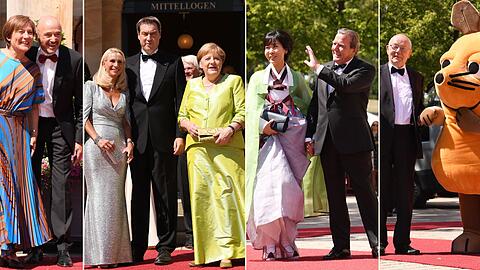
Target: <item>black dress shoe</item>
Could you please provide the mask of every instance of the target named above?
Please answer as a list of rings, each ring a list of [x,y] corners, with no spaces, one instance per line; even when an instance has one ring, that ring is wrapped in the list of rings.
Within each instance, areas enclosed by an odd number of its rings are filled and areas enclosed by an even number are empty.
[[[25,267],[24,263],[19,260],[16,256],[10,256],[9,255],[1,257],[1,265],[8,268],[20,269],[24,269]]]
[[[378,258],[379,256],[379,249],[375,248],[372,248],[371,252],[372,256],[372,258]]]
[[[377,248],[372,248],[372,256],[373,258],[377,258],[380,256],[378,255],[383,256],[385,255],[385,247],[379,246],[377,250]]]
[[[24,259],[24,263],[27,264],[39,264],[43,259],[43,251],[39,248],[32,248]]]
[[[420,250],[418,250],[410,246],[406,246],[408,247],[398,248],[395,249],[395,254],[412,255],[418,255],[420,254]]]
[[[184,243],[185,248],[189,249],[193,249],[193,235],[187,234],[186,236],[185,245]]]
[[[158,253],[157,257],[155,258],[154,263],[156,265],[162,265],[169,264],[172,260],[172,258],[170,252],[166,250],[160,250]]]
[[[69,252],[66,250],[59,250],[57,254],[57,265],[63,267],[72,267],[73,265]]]
[[[381,246],[380,247],[379,252],[380,250],[380,256],[385,256],[386,255],[385,251],[385,247]]]
[[[323,257],[323,260],[333,260],[350,258],[351,254],[349,249],[340,249],[340,250],[333,248],[328,254]]]
[[[143,256],[137,255],[132,255],[132,263],[142,263],[143,261]]]

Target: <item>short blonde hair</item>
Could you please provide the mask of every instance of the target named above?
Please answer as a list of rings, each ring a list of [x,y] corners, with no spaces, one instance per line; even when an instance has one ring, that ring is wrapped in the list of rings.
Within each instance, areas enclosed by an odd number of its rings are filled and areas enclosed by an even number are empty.
[[[221,47],[214,43],[206,43],[200,48],[197,54],[197,59],[199,63],[202,58],[202,57],[211,52],[212,52],[218,55],[222,61],[222,65],[225,62],[226,56],[225,52]]]
[[[108,48],[104,53],[101,59],[98,71],[97,71],[93,77],[93,81],[98,85],[102,87],[112,88],[119,89],[122,91],[127,88],[127,84],[125,68],[126,62],[124,53],[120,49],[116,48]],[[103,66],[103,64],[111,54],[120,54],[123,62],[123,67],[117,80],[114,82]]]
[[[2,31],[2,35],[6,42],[8,48],[11,45],[10,40],[14,31],[18,30],[28,25],[32,28],[34,39],[36,36],[36,29],[35,24],[28,16],[20,15],[14,15],[9,18],[3,27]]]

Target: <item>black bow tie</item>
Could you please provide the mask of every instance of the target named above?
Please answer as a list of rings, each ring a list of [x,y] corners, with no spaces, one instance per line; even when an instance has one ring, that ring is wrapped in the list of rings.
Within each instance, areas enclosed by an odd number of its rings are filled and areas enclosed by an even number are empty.
[[[142,61],[146,62],[149,59],[156,60],[156,53],[150,55],[144,54],[142,53],[141,55]]]
[[[405,68],[398,69],[393,66],[391,68],[391,74],[398,73],[402,76],[403,76],[405,72]]]
[[[42,64],[44,64],[47,59],[49,59],[53,62],[57,62],[58,58],[59,57],[55,54],[50,55],[40,54],[38,57],[38,61]]]
[[[338,65],[339,64],[334,64],[332,69],[334,70],[334,71],[338,69],[342,69],[346,67],[346,64],[342,64]]]

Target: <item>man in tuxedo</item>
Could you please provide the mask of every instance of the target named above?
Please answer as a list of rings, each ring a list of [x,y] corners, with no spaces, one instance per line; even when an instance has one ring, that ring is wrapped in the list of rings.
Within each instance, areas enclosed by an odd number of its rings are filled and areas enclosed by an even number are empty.
[[[307,151],[311,154],[320,154],[325,178],[329,207],[330,227],[334,244],[329,254],[323,257],[326,260],[350,258],[350,223],[346,201],[345,184],[345,172],[349,176],[356,198],[362,220],[372,251],[372,257],[378,257],[377,212],[378,204],[372,184],[371,179],[372,168],[371,155],[373,144],[372,134],[367,119],[367,106],[370,89],[375,75],[375,68],[371,65],[356,56],[360,43],[358,34],[352,30],[344,28],[338,30],[331,47],[333,61],[321,65],[308,45],[306,51],[310,58],[304,62],[318,75],[314,92],[307,116],[308,123],[306,145]]]
[[[83,128],[82,124],[83,60],[79,53],[60,44],[62,40],[62,28],[57,18],[50,16],[46,16],[39,19],[37,30],[40,47],[32,47],[26,56],[37,63],[41,71],[43,84],[45,92],[45,102],[39,105],[39,116],[37,147],[32,158],[33,170],[41,191],[49,223],[54,234],[58,252],[56,265],[68,267],[73,265],[68,251],[71,244],[69,237],[72,218],[72,210],[70,188],[68,177],[71,171],[72,163],[78,164],[82,158],[82,140]],[[46,150],[52,172],[51,180],[46,183],[41,180],[41,161]],[[29,263],[38,263],[42,258],[42,251],[38,248],[31,251],[25,260]]]
[[[422,148],[418,123],[419,116],[423,109],[423,76],[405,64],[412,54],[412,45],[410,39],[405,34],[397,34],[391,38],[386,48],[389,62],[381,66],[380,73],[381,80],[380,91],[380,132],[381,136],[380,159],[381,203],[380,240],[380,254],[385,255],[385,249],[388,244],[386,223],[387,219],[387,211],[392,207],[396,208],[397,216],[393,240],[396,254],[406,254],[413,255],[420,254],[420,251],[410,246],[410,233],[413,205],[414,175],[414,167],[416,158],[422,158]],[[391,205],[392,200],[393,196],[395,204]],[[391,192],[395,191],[395,197]]]
[[[177,116],[186,83],[183,64],[180,57],[157,51],[161,36],[161,23],[156,17],[144,17],[138,21],[136,27],[141,51],[127,59],[127,65],[128,85],[130,93],[130,104],[132,133],[135,144],[134,159],[131,164],[132,188],[131,214],[132,244],[132,254],[134,262],[141,262],[148,245],[150,189],[151,183],[153,187],[157,232],[159,242],[156,246],[158,253],[154,263],[159,265],[170,263],[172,259],[170,254],[176,248],[177,192],[177,160],[175,156],[183,153],[185,134],[181,134],[177,123]]]

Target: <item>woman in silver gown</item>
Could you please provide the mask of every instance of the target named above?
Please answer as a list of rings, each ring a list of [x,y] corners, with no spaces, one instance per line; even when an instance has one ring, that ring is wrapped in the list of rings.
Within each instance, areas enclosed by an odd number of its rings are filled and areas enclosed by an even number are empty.
[[[84,265],[111,267],[119,263],[127,263],[132,261],[125,197],[125,185],[127,165],[133,158],[133,145],[128,114],[128,91],[124,91],[127,87],[125,69],[125,56],[121,50],[114,48],[110,48],[103,54],[99,68],[92,81],[86,81],[84,88],[84,126],[89,137],[84,146],[84,169],[87,191],[84,222]]]

